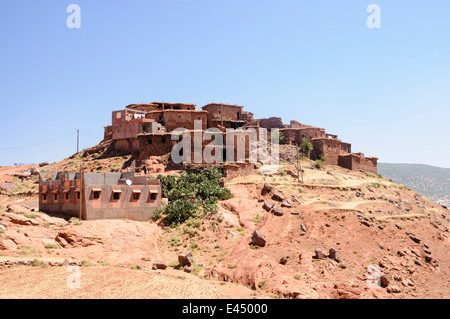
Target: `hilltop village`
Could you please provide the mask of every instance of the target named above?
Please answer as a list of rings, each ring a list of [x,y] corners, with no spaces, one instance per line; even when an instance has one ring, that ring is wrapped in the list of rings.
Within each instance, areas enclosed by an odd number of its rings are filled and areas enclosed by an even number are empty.
[[[112,140],[116,151],[133,153],[137,159],[143,160],[153,156],[162,156],[170,154],[177,141],[172,141],[171,136],[176,128],[185,128],[193,135],[196,128],[193,122],[201,120],[201,129],[204,133],[205,129],[213,128],[220,129],[225,135],[227,129],[254,129],[258,132],[262,128],[269,130],[278,128],[284,137],[283,143],[290,145],[300,145],[305,137],[311,141],[313,149],[308,156],[313,160],[323,158],[325,164],[338,166],[352,170],[362,170],[377,174],[377,157],[365,157],[363,153],[352,153],[351,144],[341,141],[337,135],[328,134],[325,129],[311,126],[292,120],[288,124],[284,124],[281,118],[275,117],[260,119],[255,119],[253,113],[244,110],[244,106],[219,103],[210,103],[197,110],[195,104],[183,103],[152,102],[147,104],[131,104],[120,110],[112,112],[112,125],[105,126],[104,141]],[[240,165],[241,170],[246,170],[246,165]]]

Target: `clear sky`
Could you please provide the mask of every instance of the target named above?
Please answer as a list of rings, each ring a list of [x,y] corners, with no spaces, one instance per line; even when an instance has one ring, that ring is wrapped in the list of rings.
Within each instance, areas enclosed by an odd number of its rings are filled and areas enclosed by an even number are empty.
[[[111,123],[111,112],[131,103],[158,101],[195,103],[199,107],[210,102],[223,102],[243,105],[258,118],[280,116],[286,124],[292,119],[311,125],[322,127],[352,145],[352,151],[379,157],[381,162],[420,163],[450,168],[450,0],[413,1],[345,0],[292,1],[242,0],[46,0],[40,1],[2,0],[0,15],[0,108],[0,164],[54,162],[76,153],[76,127],[81,130],[81,149],[96,145],[103,136],[103,127]],[[73,2],[81,7],[81,29],[68,29],[66,7]],[[381,7],[381,29],[368,29],[366,7],[373,2]]]

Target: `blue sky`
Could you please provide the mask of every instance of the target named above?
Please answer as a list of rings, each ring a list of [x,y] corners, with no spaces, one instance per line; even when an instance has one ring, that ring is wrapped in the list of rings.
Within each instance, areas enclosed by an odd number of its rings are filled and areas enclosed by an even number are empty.
[[[103,137],[103,127],[111,123],[111,112],[131,103],[159,101],[196,103],[199,107],[210,102],[223,102],[243,105],[257,117],[281,116],[286,124],[292,119],[326,129],[352,145],[353,151],[379,157],[381,162],[420,163],[450,168],[450,20],[450,2],[446,0],[412,1],[344,0],[297,1],[137,0],[51,0],[39,1],[3,0],[0,12],[0,105],[2,112],[0,119],[0,164],[54,162],[71,155],[76,151],[75,126],[81,130],[81,149],[96,145]],[[66,27],[67,7],[72,2],[81,7],[81,29],[70,29]],[[366,27],[367,7],[372,2],[381,7],[381,29],[370,29]]]

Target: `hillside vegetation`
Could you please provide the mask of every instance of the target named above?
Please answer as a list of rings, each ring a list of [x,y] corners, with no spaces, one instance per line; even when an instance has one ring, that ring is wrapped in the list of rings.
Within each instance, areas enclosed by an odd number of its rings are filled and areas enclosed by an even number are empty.
[[[450,169],[420,164],[403,164],[379,163],[378,168],[378,172],[382,175],[394,181],[394,182],[402,184],[411,188],[417,192],[422,194],[434,201],[446,206],[450,206]]]

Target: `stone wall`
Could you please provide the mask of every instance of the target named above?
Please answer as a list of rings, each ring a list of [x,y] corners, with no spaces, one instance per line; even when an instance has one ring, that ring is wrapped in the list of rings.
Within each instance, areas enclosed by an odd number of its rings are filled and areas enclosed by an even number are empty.
[[[321,128],[311,127],[304,127],[302,128],[288,128],[280,129],[280,132],[282,132],[285,138],[285,143],[288,144],[301,144],[303,140],[303,138],[307,138],[311,140],[315,138],[320,138],[325,136],[325,130]]]
[[[324,163],[331,165],[338,165],[338,159],[340,154],[342,153],[341,148],[341,141],[336,139],[324,138],[319,138],[315,139],[312,139],[313,149],[311,153],[311,159],[319,159],[322,154],[325,155],[325,159]]]
[[[276,128],[284,128],[286,127],[284,123],[283,125],[282,119],[279,117],[271,117],[269,118],[263,119],[259,119],[259,126],[263,128],[269,129]]]
[[[342,167],[346,168],[350,170],[360,170],[370,172],[377,175],[377,163],[378,159],[374,157],[365,157],[363,153],[343,154],[339,156],[338,165]]]

